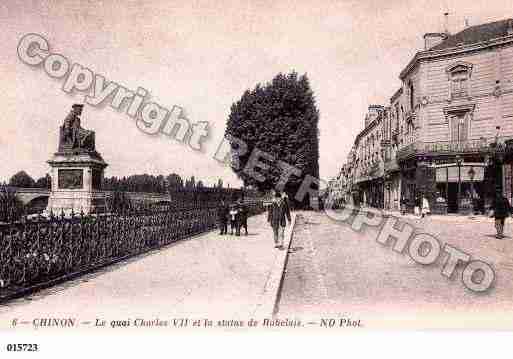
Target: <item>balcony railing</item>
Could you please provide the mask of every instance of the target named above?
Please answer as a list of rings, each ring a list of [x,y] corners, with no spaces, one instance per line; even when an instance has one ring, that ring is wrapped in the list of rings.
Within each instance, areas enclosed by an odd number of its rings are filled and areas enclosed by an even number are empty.
[[[411,143],[398,150],[397,157],[399,160],[404,159],[417,154],[441,154],[445,153],[449,154],[468,153],[489,153],[493,151],[511,151],[513,146],[511,143],[512,138],[511,136],[498,138],[500,145],[495,149],[490,148],[490,144],[495,142],[495,138],[484,138],[461,141],[448,141],[426,142],[422,142],[420,141]]]

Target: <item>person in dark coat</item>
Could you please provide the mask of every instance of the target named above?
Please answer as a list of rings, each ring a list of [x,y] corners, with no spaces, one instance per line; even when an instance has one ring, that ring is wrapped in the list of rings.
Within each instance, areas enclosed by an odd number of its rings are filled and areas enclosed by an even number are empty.
[[[240,235],[241,228],[244,227],[245,233],[245,235],[248,235],[248,227],[247,223],[248,215],[248,211],[241,198],[238,203],[238,218],[237,235]]]
[[[229,210],[227,205],[225,204],[224,200],[222,200],[217,210],[217,215],[218,223],[220,231],[220,235],[224,235],[227,234],[228,216],[228,214]]]
[[[407,206],[407,200],[405,198],[401,198],[400,203],[400,209],[401,215],[405,215],[406,214]]]
[[[291,219],[289,206],[287,201],[283,199],[280,192],[276,190],[274,199],[268,208],[268,216],[267,221],[272,227],[274,236],[275,248],[284,249],[283,245],[284,239],[284,231],[288,221],[290,225]]]
[[[493,208],[494,210],[495,226],[497,233],[496,238],[500,239],[504,238],[504,234],[505,218],[510,216],[512,212],[511,206],[508,200],[503,196],[501,192],[497,192],[496,195],[495,202]]]

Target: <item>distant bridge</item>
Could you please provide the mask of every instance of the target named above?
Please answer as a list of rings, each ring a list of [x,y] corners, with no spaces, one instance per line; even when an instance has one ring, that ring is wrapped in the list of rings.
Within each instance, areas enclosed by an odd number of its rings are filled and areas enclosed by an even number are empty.
[[[10,187],[16,191],[16,197],[26,206],[34,208],[45,208],[48,202],[48,199],[50,195],[50,190],[37,188],[24,188]],[[130,199],[134,201],[142,201],[154,203],[172,203],[172,196],[168,194],[135,192],[125,192]],[[112,191],[99,191],[105,195],[105,197],[109,197],[112,193]]]

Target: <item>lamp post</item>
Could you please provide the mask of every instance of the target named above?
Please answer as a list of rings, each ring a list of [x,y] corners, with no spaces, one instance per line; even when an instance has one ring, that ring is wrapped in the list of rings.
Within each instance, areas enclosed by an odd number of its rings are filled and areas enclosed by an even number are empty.
[[[501,127],[496,125],[496,130],[497,130],[494,142],[490,144],[492,157],[493,158],[494,178],[495,191],[494,196],[496,192],[502,192],[502,173],[503,155],[504,155],[503,151],[503,147],[500,142],[500,135]]]
[[[474,185],[475,171],[473,167],[471,167],[468,172],[469,177],[471,182],[471,196],[472,212],[472,216],[475,212],[474,199]]]
[[[458,187],[457,200],[458,212],[460,211],[461,203],[461,165],[463,161],[461,157],[462,156],[456,155],[456,161],[458,168]]]

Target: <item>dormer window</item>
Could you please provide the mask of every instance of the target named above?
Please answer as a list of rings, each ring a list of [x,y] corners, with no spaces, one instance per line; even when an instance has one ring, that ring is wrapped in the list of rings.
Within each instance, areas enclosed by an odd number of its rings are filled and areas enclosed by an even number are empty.
[[[453,98],[466,97],[468,94],[468,73],[466,69],[465,70],[455,71],[451,73],[451,93]]]
[[[470,96],[470,82],[472,71],[472,64],[462,62],[458,62],[450,66],[446,70],[450,84],[450,99],[454,99],[468,97]]]

